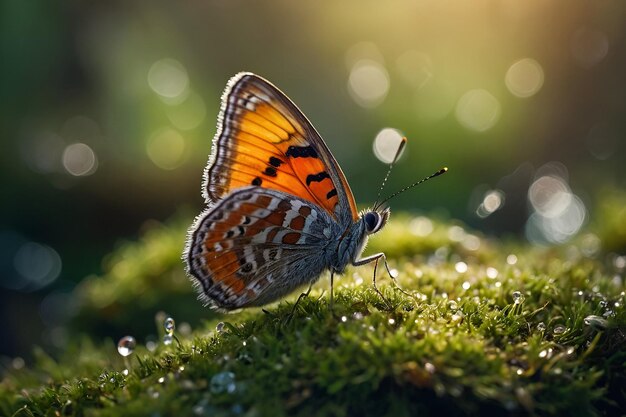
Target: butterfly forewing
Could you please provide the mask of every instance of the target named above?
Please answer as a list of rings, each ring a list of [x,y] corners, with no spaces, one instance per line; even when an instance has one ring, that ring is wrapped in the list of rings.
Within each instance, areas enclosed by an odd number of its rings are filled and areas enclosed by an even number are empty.
[[[189,272],[196,280],[203,301],[221,309],[230,310],[252,305],[262,305],[277,299],[319,276],[326,263],[323,249],[326,244],[329,225],[335,224],[327,213],[308,201],[277,191],[254,187],[245,187],[231,193],[224,199],[198,217],[193,227],[187,250],[187,260]]]
[[[217,132],[214,140],[212,154],[205,176],[205,197],[210,204],[222,199],[232,190],[252,185],[277,190],[294,195],[318,205],[343,224],[347,224],[358,218],[354,199],[346,180],[337,163],[317,132],[296,106],[277,88],[262,78],[250,73],[240,73],[231,79],[223,96]]]

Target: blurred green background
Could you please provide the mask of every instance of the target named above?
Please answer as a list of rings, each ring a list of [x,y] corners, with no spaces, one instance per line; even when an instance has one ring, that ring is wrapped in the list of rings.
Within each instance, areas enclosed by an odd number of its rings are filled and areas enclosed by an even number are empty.
[[[246,2],[237,0],[66,2],[5,0],[0,7],[0,111],[2,201],[0,205],[0,319],[5,323],[0,355],[28,354],[31,344],[57,341],[63,320],[71,308],[71,291],[84,276],[102,272],[101,260],[122,239],[133,239],[151,224],[177,215],[191,217],[203,207],[199,186],[215,129],[220,96],[229,77],[242,70],[252,71],[272,81],[295,101],[324,137],[345,172],[359,205],[371,203],[387,167],[383,162],[396,136],[405,134],[410,141],[387,186],[387,194],[446,165],[451,172],[395,199],[391,208],[444,215],[458,219],[489,234],[518,236],[535,244],[564,244],[592,221],[601,193],[624,187],[626,112],[626,3],[575,1],[436,1]]]

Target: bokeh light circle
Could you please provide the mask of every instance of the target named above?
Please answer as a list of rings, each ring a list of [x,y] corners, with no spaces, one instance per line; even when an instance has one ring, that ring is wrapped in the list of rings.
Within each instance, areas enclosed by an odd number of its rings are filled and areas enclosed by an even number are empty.
[[[92,174],[97,170],[98,162],[96,155],[92,148],[83,143],[75,143],[66,147],[62,156],[62,162],[63,166],[67,172],[74,176],[87,176]]]
[[[185,68],[179,61],[170,58],[167,58],[156,61],[150,68],[148,74],[148,84],[154,92],[166,99],[174,99],[185,95],[189,87],[189,80],[187,72]]]
[[[51,283],[58,278],[62,268],[62,263],[59,254],[49,246],[34,242],[25,242],[16,252],[14,258],[14,267],[20,276],[18,289],[35,290],[42,288]]]
[[[386,97],[390,86],[390,82],[388,73],[384,66],[378,62],[370,60],[359,60],[352,68],[349,75],[348,84],[348,89],[351,96],[357,104],[363,107],[370,108],[376,107],[382,103]]]
[[[461,125],[470,130],[481,132],[486,131],[493,127],[499,119],[501,112],[501,107],[499,101],[490,93],[486,90],[482,89],[475,89],[466,92],[457,102],[456,111],[456,117]]]
[[[151,161],[158,167],[165,170],[172,170],[178,167],[184,162],[186,155],[186,143],[184,137],[177,131],[171,128],[167,128],[156,132],[149,138],[146,147],[146,151]]]
[[[532,58],[524,58],[511,65],[508,70],[505,77],[505,83],[510,92],[514,95],[521,98],[525,98],[533,96],[542,88],[544,81],[544,73],[540,64]]]
[[[404,136],[399,130],[391,128],[383,128],[376,136],[373,142],[373,151],[375,155],[380,161],[388,164],[392,162],[400,144]]]

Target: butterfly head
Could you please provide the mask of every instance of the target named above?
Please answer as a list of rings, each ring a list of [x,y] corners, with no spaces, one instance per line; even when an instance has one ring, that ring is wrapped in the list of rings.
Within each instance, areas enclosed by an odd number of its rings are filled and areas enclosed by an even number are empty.
[[[379,211],[380,210],[373,209],[365,211],[361,216],[362,221],[365,227],[365,230],[368,235],[376,233],[384,227],[389,217],[390,213],[389,207],[384,209]]]

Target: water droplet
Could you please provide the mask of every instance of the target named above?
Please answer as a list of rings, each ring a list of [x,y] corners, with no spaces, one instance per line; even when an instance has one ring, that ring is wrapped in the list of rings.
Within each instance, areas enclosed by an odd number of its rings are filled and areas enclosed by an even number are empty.
[[[395,323],[395,319],[391,318],[388,320],[388,322],[390,325],[394,325]]]
[[[606,310],[603,314],[604,317],[610,317],[614,316],[614,311],[610,309]]]
[[[575,348],[573,347],[569,347],[566,351],[567,355],[571,355],[575,352]]]
[[[163,344],[166,345],[171,345],[173,340],[173,336],[168,334],[165,334],[163,338]]]
[[[353,314],[353,318],[356,320],[362,320],[364,316],[363,315],[361,312],[356,312]]]
[[[604,308],[603,309],[607,307],[608,303],[606,300],[601,300],[598,304],[600,308]]]
[[[555,335],[559,335],[563,334],[566,330],[565,326],[561,325],[558,325],[554,327],[553,332]]]
[[[161,377],[157,379],[158,383],[163,384],[165,380],[165,378],[163,377]]]
[[[542,350],[539,354],[538,356],[541,358],[545,358],[547,355],[547,350]]]
[[[122,373],[124,376],[128,376],[129,375],[129,371],[128,369],[124,369],[122,372]]]
[[[511,265],[515,265],[517,263],[518,259],[516,255],[515,254],[511,254],[507,256],[506,260],[507,264]]]
[[[458,310],[458,306],[456,302],[457,301],[452,300],[448,302],[448,308],[453,311],[454,311]]]
[[[524,370],[520,368],[516,370],[516,374],[518,375],[522,375],[524,371],[522,371]]]
[[[220,333],[224,332],[224,326],[225,326],[224,322],[219,322],[216,326],[216,331]]]
[[[467,264],[464,262],[457,262],[455,265],[455,270],[459,273],[463,273],[467,272],[468,268]]]
[[[464,290],[468,290],[471,286],[470,282],[466,281],[464,283],[463,281],[462,287]]]
[[[525,299],[523,295],[520,291],[514,291],[512,294],[512,299],[513,297],[514,304],[518,305],[522,303],[524,300]]]
[[[121,356],[126,357],[132,354],[136,346],[136,341],[134,337],[130,336],[125,336],[119,340],[117,347],[118,352]]]
[[[608,321],[605,319],[599,316],[595,315],[590,315],[584,318],[584,324],[591,327],[596,330],[601,331],[605,330],[608,326]]]
[[[231,372],[226,371],[217,374],[212,377],[210,383],[210,388],[211,392],[216,394],[225,393],[233,393],[236,391],[235,374]]]
[[[546,326],[544,322],[541,322],[537,324],[537,330],[541,332],[544,332],[546,330]]]
[[[156,342],[151,340],[146,342],[146,347],[148,351],[153,352],[156,350],[157,346]]]
[[[341,321],[345,323],[346,321],[347,323],[347,318],[346,316],[342,316],[341,319]]]
[[[175,320],[171,317],[167,317],[164,322],[163,325],[165,331],[167,335],[173,335],[175,328]]]

